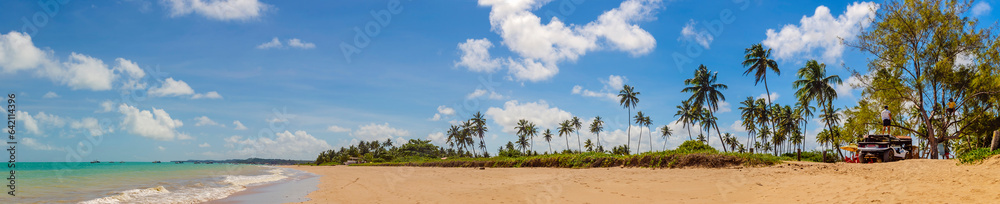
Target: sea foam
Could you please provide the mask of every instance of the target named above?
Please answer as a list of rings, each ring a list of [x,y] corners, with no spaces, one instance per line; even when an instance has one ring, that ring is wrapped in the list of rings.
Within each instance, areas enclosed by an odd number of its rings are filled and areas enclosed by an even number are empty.
[[[113,195],[81,202],[81,204],[123,203],[200,203],[224,198],[237,192],[243,191],[249,186],[254,186],[277,181],[288,178],[285,174],[284,170],[280,168],[274,168],[267,171],[267,174],[253,176],[239,175],[226,175],[208,184],[200,183],[185,186],[170,190],[162,186],[152,188],[134,189],[118,192]]]

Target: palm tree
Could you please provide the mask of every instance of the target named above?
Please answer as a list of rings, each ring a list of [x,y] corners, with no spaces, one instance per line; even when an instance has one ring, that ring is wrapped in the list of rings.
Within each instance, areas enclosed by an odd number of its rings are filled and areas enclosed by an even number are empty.
[[[584,147],[588,149],[587,150],[588,152],[592,152],[593,150],[594,145],[590,139],[589,139],[584,142]]]
[[[637,97],[640,93],[633,90],[633,87],[628,85],[624,85],[623,89],[619,92],[618,96],[620,99],[620,105],[627,109],[630,117],[631,115],[630,110],[636,106],[639,101]],[[627,137],[627,141],[626,148],[628,148],[630,144],[629,145],[630,140],[630,136],[631,120],[628,125]]]
[[[838,108],[832,108],[832,100],[828,100],[826,106],[824,113],[820,115],[822,121],[828,125],[830,135],[829,136],[829,143],[833,145],[837,150],[839,156],[843,157],[842,153],[839,149],[839,142],[837,142],[837,138],[839,138],[839,131],[834,128],[840,120],[840,115],[838,112],[842,109]]]
[[[766,79],[767,71],[771,69],[775,74],[780,75],[780,70],[776,62],[770,58],[771,48],[764,49],[762,45],[758,43],[753,45],[749,48],[745,49],[745,59],[741,64],[748,69],[743,73],[746,76],[753,72],[755,79],[755,87],[759,82],[763,81],[767,95],[767,102],[768,106],[765,106],[765,110],[769,109],[769,105],[771,104],[771,94],[770,94]],[[771,129],[774,129],[773,123]]]
[[[573,131],[577,133],[578,139],[578,148],[580,148],[580,152],[582,152],[582,148],[580,143],[581,143],[579,134],[579,130],[582,128],[582,124],[579,118],[575,116],[571,119],[570,125],[573,126]]]
[[[526,151],[529,144],[528,140],[527,139],[526,134],[520,134],[522,135],[518,135],[517,146],[518,144],[519,149],[527,155]]]
[[[717,118],[711,115],[709,111],[706,109],[702,111],[701,123],[703,131],[708,131],[710,135],[710,131],[713,126],[717,126],[716,124]],[[723,142],[722,146],[723,144],[723,146],[725,150],[726,146],[720,135],[720,142]],[[708,138],[706,138],[706,144],[708,144]]]
[[[530,141],[530,150],[533,151],[533,137],[537,135],[539,131],[534,123],[529,122],[527,128],[526,126],[527,131],[526,133]]]
[[[645,125],[645,120],[646,116],[644,115],[642,111],[638,111],[634,118],[636,124],[642,126],[644,123]],[[640,127],[640,133],[638,139],[636,151],[636,154],[640,154],[639,153],[641,146],[641,136],[642,130]]]
[[[670,129],[668,125],[664,125],[660,130],[661,134],[661,136],[664,140],[663,145],[663,151],[666,151],[665,146],[667,140],[669,136],[670,136],[673,134],[671,129]]]
[[[459,127],[455,125],[451,125],[451,126],[447,132],[447,138],[446,143],[450,145],[448,146],[455,147],[457,143],[460,151],[463,145],[464,146],[460,141],[460,137],[461,131],[460,127]]]
[[[809,106],[810,102],[814,100],[820,105],[826,105],[824,114],[829,114],[829,112],[833,112],[832,101],[838,97],[835,89],[829,84],[842,84],[841,78],[837,75],[826,76],[826,65],[813,60],[809,60],[804,67],[799,69],[797,75],[800,79],[793,82],[793,87],[798,89],[796,95],[805,106]],[[826,123],[830,131],[834,133],[832,121]]]
[[[558,132],[560,137],[566,136],[566,142],[567,146],[566,147],[568,151],[570,146],[569,147],[568,137],[574,130],[570,120],[566,120],[559,124]]]
[[[747,140],[746,144],[752,144],[751,139],[755,135],[757,131],[756,123],[756,119],[759,111],[756,109],[755,98],[747,96],[747,99],[739,103],[743,106],[739,107],[740,111],[741,109],[742,125],[748,133]]]
[[[796,103],[796,107],[798,114],[795,115],[799,116],[797,118],[803,125],[801,129],[800,128],[801,132],[807,131],[809,129],[807,128],[808,122],[808,118],[813,116],[813,111],[814,113],[815,109],[813,106],[809,106],[800,98],[799,102]],[[804,149],[804,144],[800,143],[799,149]]]
[[[471,120],[473,124],[475,132],[480,140],[481,148],[484,153],[487,151],[484,139],[484,134],[489,130],[486,126],[486,121],[484,117],[481,113],[482,112],[476,112],[478,113],[474,114],[472,119]]]
[[[551,145],[552,133],[550,129],[546,129],[543,134],[543,137],[544,139],[548,144],[550,151],[548,151],[554,154],[554,152],[552,152]]]
[[[693,78],[684,80],[684,83],[689,86],[682,89],[682,92],[692,93],[692,96],[687,101],[692,101],[692,105],[701,107],[705,107],[708,114],[706,118],[714,118],[714,111],[718,110],[718,103],[721,101],[725,102],[725,96],[720,92],[728,88],[725,84],[717,83],[717,72],[711,72],[705,65],[700,65]],[[723,144],[724,151],[728,151],[725,142],[722,138],[721,132],[716,125],[715,129],[720,140]],[[714,119],[711,123],[715,123]]]
[[[650,125],[652,125],[651,117],[647,116],[645,118],[644,116],[644,121],[643,125],[647,127],[645,128],[649,130],[650,131],[647,131],[648,136],[650,145],[650,152],[654,151],[653,150],[653,146],[652,148],[653,143],[651,136],[652,129],[649,128]]]
[[[730,133],[726,133],[723,137],[726,142],[724,142],[730,146],[730,149],[734,150],[735,153],[736,151],[736,150],[739,145],[739,144],[735,136],[734,136]]]
[[[600,138],[600,133],[603,129],[603,127],[604,121],[602,121],[600,116],[597,116],[591,124],[590,127],[590,132],[595,134],[597,135],[597,139],[598,147],[602,147],[601,141]]]
[[[461,126],[463,131],[462,130],[463,135],[461,139],[463,139],[461,141],[467,145],[471,146],[471,148],[473,151],[473,156],[477,155],[475,146],[474,139],[472,139],[473,131],[473,124],[469,121],[464,121]]]
[[[692,135],[690,131],[690,126],[695,123],[697,117],[694,113],[694,107],[690,105],[690,104],[687,100],[681,101],[681,105],[676,106],[678,110],[674,116],[679,116],[679,119],[683,126],[688,130],[689,140],[693,140]]]
[[[767,108],[767,104],[763,98],[756,100],[756,103],[757,117],[755,121],[759,123],[757,127],[758,127],[758,137],[755,139],[760,139],[760,141],[766,142],[768,137],[769,137],[771,128],[767,126],[767,125],[771,119],[770,113]]]

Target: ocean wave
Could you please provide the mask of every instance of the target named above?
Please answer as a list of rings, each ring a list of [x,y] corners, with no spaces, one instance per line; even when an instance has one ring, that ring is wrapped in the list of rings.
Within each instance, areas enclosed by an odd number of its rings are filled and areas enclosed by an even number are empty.
[[[169,190],[161,185],[153,188],[133,189],[116,193],[113,195],[81,202],[81,204],[127,203],[200,203],[224,198],[237,192],[243,191],[249,186],[261,185],[267,183],[278,181],[288,178],[285,174],[284,170],[279,168],[267,170],[268,174],[251,176],[241,175],[227,175],[207,182],[199,182]]]

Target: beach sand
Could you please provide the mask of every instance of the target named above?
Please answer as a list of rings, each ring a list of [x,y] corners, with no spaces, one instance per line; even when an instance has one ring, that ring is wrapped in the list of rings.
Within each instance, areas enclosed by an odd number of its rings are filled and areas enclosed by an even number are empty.
[[[321,175],[319,189],[307,195],[311,200],[305,203],[571,203],[885,203],[996,203],[1000,198],[1000,157],[980,165],[956,165],[954,160],[913,160],[876,164],[829,164],[805,162],[787,162],[780,165],[759,168],[691,169],[600,168],[586,169],[540,168],[488,168],[481,170],[473,168],[393,167],[302,166],[288,167]]]

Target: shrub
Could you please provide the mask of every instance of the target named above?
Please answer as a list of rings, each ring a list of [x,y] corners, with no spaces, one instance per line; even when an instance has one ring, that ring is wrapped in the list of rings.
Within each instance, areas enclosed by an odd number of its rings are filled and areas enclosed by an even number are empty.
[[[991,152],[989,148],[980,148],[978,149],[972,150],[958,156],[959,161],[964,164],[973,164],[978,163],[985,159],[990,158],[991,156],[1000,154],[1000,149]]]
[[[691,151],[689,152],[706,151],[717,152],[717,150],[710,146],[699,141],[692,140],[688,140],[681,144],[677,149],[679,151]]]

